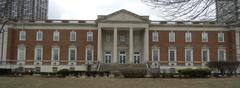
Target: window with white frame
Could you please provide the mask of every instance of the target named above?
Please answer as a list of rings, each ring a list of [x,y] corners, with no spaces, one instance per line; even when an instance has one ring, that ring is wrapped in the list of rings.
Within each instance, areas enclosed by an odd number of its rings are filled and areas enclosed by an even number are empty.
[[[175,42],[175,32],[169,32],[169,42]]]
[[[54,31],[53,34],[53,41],[59,41],[60,37],[60,35],[58,31]]]
[[[202,32],[202,42],[208,42],[208,33],[206,32]]]
[[[18,51],[17,60],[20,60],[21,61],[25,60],[26,50],[25,46],[21,45],[22,46],[18,46]]]
[[[168,53],[168,57],[170,62],[172,62],[176,61],[176,49],[174,48],[169,48]]]
[[[87,47],[86,52],[87,65],[88,64],[92,64],[93,62],[93,48],[91,47]]]
[[[159,55],[159,49],[157,48],[153,48],[152,51],[152,60],[153,62],[158,61],[159,61],[160,55],[159,57],[160,53]]]
[[[76,59],[76,54],[77,56],[76,51],[77,51],[76,48],[69,48],[69,52],[68,56],[69,54],[68,58],[69,56],[69,61],[75,61]]]
[[[201,49],[201,58],[203,62],[208,62],[209,60],[209,49]]]
[[[105,58],[104,62],[107,64],[110,64],[112,61],[112,56],[111,52],[105,52]]]
[[[54,61],[58,61],[60,58],[60,48],[56,47],[52,48],[52,60]]]
[[[218,35],[218,42],[224,42],[224,33],[223,32],[219,32]]]
[[[192,42],[192,37],[191,32],[186,32],[185,35],[185,42]]]
[[[87,32],[87,41],[89,42],[93,41],[93,32]]]
[[[70,33],[70,41],[76,41],[76,32],[72,31]]]
[[[42,31],[38,31],[36,35],[36,40],[38,41],[42,41],[43,39],[43,32]]]
[[[42,52],[43,48],[41,47],[36,47],[35,50],[35,60],[37,61],[41,61],[42,59],[42,54],[43,50]]]
[[[20,31],[19,34],[19,40],[26,40],[26,32],[24,31]]]
[[[187,49],[189,48],[185,49],[185,61],[188,62],[193,60],[193,50],[191,48]]]
[[[225,49],[218,49],[218,61],[226,61],[226,53]]]
[[[156,32],[152,32],[152,41],[154,42],[158,42],[159,41],[158,37],[159,39],[159,35],[158,32],[154,31]]]

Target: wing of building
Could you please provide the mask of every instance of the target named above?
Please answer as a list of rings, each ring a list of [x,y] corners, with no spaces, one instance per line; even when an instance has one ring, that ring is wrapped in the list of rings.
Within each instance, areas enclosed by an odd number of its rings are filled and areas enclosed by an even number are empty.
[[[19,69],[44,72],[53,72],[65,68],[75,70],[86,70],[87,65],[90,64],[94,66],[127,66],[139,66],[143,65],[149,68],[162,68],[160,69],[167,72],[169,71],[182,68],[202,68],[206,67],[206,63],[210,61],[240,61],[239,56],[240,58],[239,35],[240,27],[231,27],[231,26],[215,24],[215,22],[196,21],[192,22],[184,21],[151,21],[148,16],[141,16],[123,9],[108,15],[99,15],[97,20],[57,20],[35,21],[27,21],[14,23],[7,25],[7,30],[2,37],[2,42],[1,63],[0,67],[2,68]]]

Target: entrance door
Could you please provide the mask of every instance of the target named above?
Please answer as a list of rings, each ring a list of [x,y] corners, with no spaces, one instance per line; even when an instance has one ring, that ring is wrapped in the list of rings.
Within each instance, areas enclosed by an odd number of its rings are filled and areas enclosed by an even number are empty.
[[[125,64],[126,54],[126,52],[122,50],[121,49],[119,56],[120,61],[118,62],[121,64]]]
[[[109,64],[113,61],[112,60],[111,52],[105,52],[105,61],[103,61],[107,64]]]
[[[134,64],[140,64],[140,56],[139,52],[135,52],[134,55]]]

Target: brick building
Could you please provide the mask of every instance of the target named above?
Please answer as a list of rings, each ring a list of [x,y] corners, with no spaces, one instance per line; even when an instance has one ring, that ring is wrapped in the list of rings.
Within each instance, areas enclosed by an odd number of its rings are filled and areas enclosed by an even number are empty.
[[[171,69],[190,68],[202,68],[206,67],[206,63],[210,61],[240,61],[237,57],[237,51],[236,46],[239,45],[239,27],[231,27],[224,25],[220,25],[213,22],[187,22],[179,21],[175,22],[159,21],[151,21],[148,16],[140,16],[126,10],[120,10],[108,15],[99,15],[97,20],[57,20],[35,21],[28,21],[15,23],[8,25],[8,32],[4,33],[4,42],[0,68],[6,68],[17,69],[45,72],[53,72],[65,68],[73,70],[86,70],[87,64],[97,67],[102,64],[109,65],[144,65],[149,64],[150,68],[161,68],[162,71],[167,72]]]

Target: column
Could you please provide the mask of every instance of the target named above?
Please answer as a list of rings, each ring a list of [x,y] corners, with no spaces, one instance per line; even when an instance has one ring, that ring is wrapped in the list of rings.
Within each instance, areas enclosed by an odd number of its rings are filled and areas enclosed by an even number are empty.
[[[100,28],[98,28],[98,47],[97,45],[98,49],[98,60],[99,62],[103,62],[102,57],[102,29]]]
[[[149,61],[149,32],[148,28],[145,28],[144,39],[144,59],[145,63]]]
[[[117,63],[118,60],[117,57],[118,59],[117,54],[117,28],[115,27],[114,29],[114,33],[113,38],[114,36],[113,41],[113,63]]]
[[[131,26],[129,34],[129,63],[133,63],[133,28]]]

